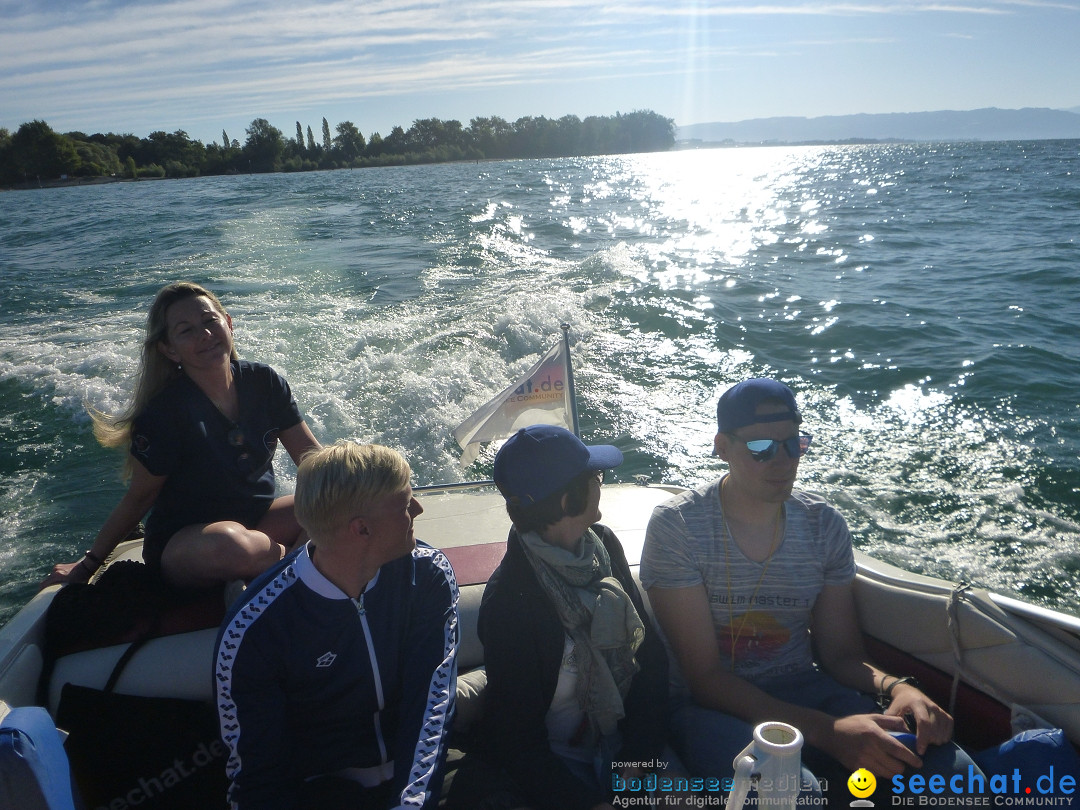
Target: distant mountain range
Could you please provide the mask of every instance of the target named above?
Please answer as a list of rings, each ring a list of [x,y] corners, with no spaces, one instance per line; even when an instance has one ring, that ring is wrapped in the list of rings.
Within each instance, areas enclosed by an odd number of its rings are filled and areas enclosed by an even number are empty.
[[[912,113],[866,114],[809,118],[795,117],[762,118],[726,123],[706,123],[678,127],[676,137],[683,145],[730,143],[744,144],[865,141],[973,141],[1064,139],[1080,139],[1080,108],[1061,110],[1045,108],[1028,108],[1016,110],[986,108],[969,111],[943,111]]]

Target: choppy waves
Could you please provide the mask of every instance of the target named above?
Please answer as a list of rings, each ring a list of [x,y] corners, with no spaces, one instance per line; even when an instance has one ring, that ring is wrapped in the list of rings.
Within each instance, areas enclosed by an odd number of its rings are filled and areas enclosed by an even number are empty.
[[[628,457],[620,473],[694,485],[719,473],[710,453],[715,398],[727,383],[752,374],[777,374],[799,391],[816,442],[801,471],[803,485],[837,501],[865,550],[920,571],[971,581],[1080,613],[1080,464],[1075,391],[1080,390],[1080,341],[1072,324],[1080,307],[1076,242],[1078,143],[732,149],[612,158],[494,163],[207,179],[53,190],[0,195],[0,294],[0,396],[5,420],[0,485],[0,617],[16,609],[53,560],[71,558],[86,545],[121,492],[116,457],[92,445],[83,405],[117,411],[127,395],[145,310],[157,287],[190,277],[217,291],[234,316],[240,352],[285,371],[317,435],[381,441],[406,451],[421,484],[489,474],[490,451],[469,471],[459,469],[451,428],[530,365],[570,323],[584,434],[618,444]],[[283,487],[291,488],[291,464],[280,462]]]

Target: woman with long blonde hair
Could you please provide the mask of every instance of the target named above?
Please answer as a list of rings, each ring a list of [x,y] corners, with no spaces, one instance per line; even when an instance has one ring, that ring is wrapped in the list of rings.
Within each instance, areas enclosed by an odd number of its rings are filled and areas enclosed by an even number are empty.
[[[143,554],[145,562],[172,586],[197,588],[235,579],[250,579],[283,557],[299,538],[302,530],[293,515],[293,496],[276,497],[272,459],[279,440],[295,463],[319,444],[301,416],[286,380],[269,366],[240,360],[234,347],[232,319],[215,295],[194,282],[179,282],[160,289],[150,309],[134,395],[128,408],[117,417],[91,410],[95,435],[104,446],[129,446],[125,468],[130,486],[81,560],[56,565],[43,584],[87,581],[123,538],[127,537],[148,513]]]

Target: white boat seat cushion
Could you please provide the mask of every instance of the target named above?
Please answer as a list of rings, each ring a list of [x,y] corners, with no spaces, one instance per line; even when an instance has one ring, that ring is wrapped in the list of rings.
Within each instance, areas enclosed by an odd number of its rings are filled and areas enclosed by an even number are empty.
[[[213,701],[212,668],[217,627],[153,639],[136,652],[124,669],[115,687],[116,692],[129,695],[170,697]],[[57,660],[50,682],[47,708],[55,715],[63,684],[68,683],[102,689],[128,645],[122,644],[65,655]],[[463,675],[483,666],[483,648],[477,636],[477,620],[484,586],[472,585],[461,588],[459,600],[459,627],[461,640],[458,655],[458,670]],[[458,711],[463,723],[478,701],[487,678],[481,673],[460,680]]]
[[[150,640],[137,651],[124,669],[115,687],[116,692],[129,695],[170,697],[211,701],[213,697],[212,682],[212,665],[217,627]],[[48,709],[55,716],[63,684],[70,683],[100,689],[104,687],[116,664],[128,645],[121,644],[108,647],[84,651],[61,657],[56,663],[49,685]]]

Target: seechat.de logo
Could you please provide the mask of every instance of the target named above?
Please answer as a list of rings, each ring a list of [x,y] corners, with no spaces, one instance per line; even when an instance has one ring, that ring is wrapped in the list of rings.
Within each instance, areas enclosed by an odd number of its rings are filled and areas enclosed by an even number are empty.
[[[892,804],[903,806],[1030,806],[1034,807],[1069,806],[1076,789],[1077,776],[1062,772],[1053,765],[1048,765],[1047,770],[1034,776],[1030,774],[1022,775],[1018,767],[1005,774],[981,774],[969,765],[966,774],[958,773],[948,776],[937,774],[928,776],[917,773],[891,777]]]

